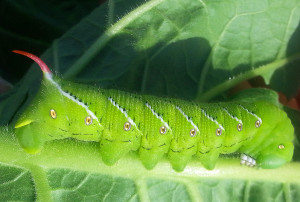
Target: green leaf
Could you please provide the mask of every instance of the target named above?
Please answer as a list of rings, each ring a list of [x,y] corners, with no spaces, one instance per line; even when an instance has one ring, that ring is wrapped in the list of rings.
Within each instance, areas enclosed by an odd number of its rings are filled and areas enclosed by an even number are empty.
[[[273,85],[290,96],[296,93],[300,84],[299,79],[289,80],[286,75],[299,76],[299,72],[295,65],[288,65],[295,60],[299,65],[300,51],[298,34],[300,15],[299,0],[289,1],[277,0],[270,3],[266,1],[229,1],[163,0],[156,0],[148,1],[127,14],[113,25],[108,26],[106,16],[110,17],[108,22],[114,22],[117,15],[124,15],[124,5],[135,5],[137,1],[130,1],[112,1],[108,11],[106,6],[101,6],[84,19],[76,26],[54,42],[53,46],[45,53],[43,57],[53,70],[60,72],[66,78],[74,78],[82,82],[95,82],[108,87],[114,86],[123,89],[158,95],[165,95],[202,100],[207,100],[223,92],[238,83],[260,75]],[[225,86],[221,89],[214,89],[219,86]]]
[[[214,170],[209,171],[202,167],[199,162],[195,160],[189,164],[183,172],[179,173],[175,172],[166,160],[161,161],[153,170],[146,170],[135,154],[128,155],[113,166],[106,166],[102,161],[99,152],[99,145],[96,143],[67,140],[48,142],[40,154],[34,155],[27,154],[20,147],[14,137],[13,132],[2,127],[0,131],[0,140],[1,144],[0,151],[0,169],[1,173],[0,182],[0,201],[18,200],[29,201],[36,199],[40,201],[81,201],[85,200],[90,201],[234,201],[293,201],[297,201],[300,196],[300,162],[290,163],[278,169],[266,170],[239,166],[239,158],[219,159],[217,166]]]
[[[92,41],[79,40],[87,47],[82,52],[68,53],[68,64],[64,63],[65,57],[59,47],[67,42],[79,45],[72,37],[79,39],[77,30],[86,29],[95,19],[93,15],[82,22],[60,40],[58,40],[52,51],[57,54],[55,66],[63,66],[66,71],[62,70],[67,78],[76,76],[86,80],[116,80],[120,77],[126,77],[119,85],[124,88],[133,82],[132,77],[127,75],[133,72],[139,72],[143,80],[136,81],[137,91],[157,93],[157,89],[161,89],[163,94],[186,96],[185,91],[189,87],[188,93],[189,98],[194,97],[201,99],[202,94],[216,85],[222,83],[230,78],[236,78],[240,83],[239,76],[243,72],[242,81],[258,75],[265,77],[268,84],[275,70],[294,60],[299,58],[299,47],[287,52],[289,48],[288,43],[299,43],[299,39],[292,36],[299,23],[299,2],[274,1],[270,3],[258,1],[226,1],[220,2],[210,1],[206,2],[196,1],[172,1],[154,0],[147,3],[134,10]],[[95,63],[101,65],[100,70],[94,75]],[[150,90],[155,79],[155,85],[163,88],[156,88],[154,92]],[[299,83],[289,92],[290,95],[299,88]],[[170,74],[175,76],[171,79],[167,78]],[[109,65],[110,72],[105,71]],[[184,81],[176,85],[178,80]],[[180,12],[186,14],[180,16]],[[186,81],[187,85],[182,86]],[[295,59],[292,54],[296,54]],[[117,59],[112,61],[112,57]]]
[[[34,199],[35,193],[34,185],[32,179],[31,173],[27,170],[19,167],[17,166],[5,165],[7,164],[0,163],[0,174],[1,172],[0,181],[0,192],[1,198],[0,196],[1,201],[29,201],[33,199]]]
[[[294,0],[287,2],[283,0],[275,0],[271,2],[258,0],[254,1],[247,0],[239,1],[226,0],[222,1],[172,0],[152,0],[145,3],[137,0],[120,1],[112,1],[96,9],[60,38],[55,41],[42,57],[52,70],[67,78],[81,82],[96,83],[103,87],[115,88],[148,94],[206,101],[221,94],[239,83],[257,76],[263,76],[275,90],[279,90],[290,96],[298,91],[300,84],[299,75],[300,48],[299,33],[300,12],[299,0]],[[35,82],[22,82],[22,97],[16,100],[24,100],[24,92],[28,91],[31,96],[37,91],[30,89],[38,85],[37,73],[33,75],[27,74],[26,78],[35,76]],[[2,118],[1,124],[11,120]],[[39,71],[34,64],[35,71]]]
[[[112,0],[95,10],[53,43],[42,57],[54,72],[67,79],[88,83],[93,83],[106,88],[115,88],[148,94],[206,101],[218,96],[239,83],[261,75],[272,88],[291,96],[299,89],[300,41],[300,0],[243,0],[239,1],[229,0],[218,1],[214,0],[205,1],[197,0],[153,0],[149,1],[131,0]],[[103,164],[99,152],[99,144],[69,140],[49,142],[41,153],[36,155],[28,155],[20,147],[14,137],[13,132],[2,126],[0,134],[0,201],[33,200],[46,201],[50,200],[61,201],[103,200],[112,201],[228,201],[297,201],[300,197],[299,130],[296,130],[294,162],[273,170],[260,170],[240,166],[238,158],[220,159],[216,169],[207,172],[197,161],[190,162],[184,172],[178,173],[171,169],[169,162],[163,161],[152,170],[147,171],[134,153],[120,160],[116,165],[109,167]],[[0,124],[14,123],[19,112],[25,108],[38,90],[41,73],[35,63],[30,70],[12,91],[0,96]],[[295,113],[291,118],[295,128],[299,128],[299,114]],[[16,55],[13,60],[27,60]]]

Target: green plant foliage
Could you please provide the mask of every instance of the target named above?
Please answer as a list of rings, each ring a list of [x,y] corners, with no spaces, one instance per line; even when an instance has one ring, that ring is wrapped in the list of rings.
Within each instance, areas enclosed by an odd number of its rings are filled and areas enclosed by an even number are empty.
[[[93,84],[107,88],[114,88],[146,94],[207,101],[224,94],[227,90],[241,82],[261,75],[267,84],[276,91],[280,91],[291,97],[298,91],[300,84],[299,76],[300,58],[300,0],[244,0],[240,1],[228,0],[219,1],[215,0],[111,0],[97,8],[62,36],[54,41],[42,57],[52,70],[66,79]],[[151,172],[144,168],[134,153],[122,159],[112,167],[106,166],[101,160],[98,144],[71,140],[62,140],[47,143],[46,147],[39,155],[28,155],[19,146],[11,129],[18,115],[30,102],[39,88],[41,73],[35,63],[13,90],[0,96],[0,124],[9,126],[2,126],[0,134],[0,201],[32,201],[36,199],[41,201],[184,201],[297,201],[300,197],[300,181],[299,112],[290,111],[290,117],[296,130],[294,161],[278,169],[264,170],[249,168],[240,166],[237,158],[222,157],[215,170],[207,171],[196,160],[189,164],[184,172],[176,173],[167,161],[162,161]],[[25,60],[16,55],[14,60]],[[53,24],[55,30],[60,24]],[[32,52],[29,47],[26,51]]]
[[[209,171],[202,167],[198,161],[194,161],[181,173],[174,172],[168,161],[162,161],[152,170],[146,170],[134,153],[122,159],[114,166],[106,166],[102,161],[99,152],[99,145],[91,142],[82,142],[71,140],[64,140],[48,142],[40,154],[36,155],[30,155],[24,152],[13,137],[13,132],[1,127],[0,136],[1,145],[0,168],[1,174],[0,183],[0,201],[17,200],[31,201],[35,199],[45,201],[49,200],[60,201],[80,201],[84,200],[93,201],[189,201],[213,201],[217,200],[230,201],[254,200],[259,201],[273,200],[284,201],[288,198],[291,201],[297,201],[300,193],[299,175],[300,162],[293,162],[278,169],[258,169],[240,166],[238,158],[221,159],[214,170]]]

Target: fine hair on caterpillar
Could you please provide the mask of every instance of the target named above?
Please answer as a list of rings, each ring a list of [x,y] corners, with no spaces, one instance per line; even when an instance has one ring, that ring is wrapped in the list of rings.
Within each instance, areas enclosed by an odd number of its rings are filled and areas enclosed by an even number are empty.
[[[33,154],[38,153],[42,148],[45,142],[57,139],[72,138],[84,141],[95,141],[100,143],[99,151],[105,164],[112,165],[128,152],[133,151],[138,152],[141,161],[147,169],[152,169],[164,155],[168,158],[174,170],[182,172],[192,157],[196,157],[206,169],[214,169],[220,154],[229,154],[237,152],[241,154],[240,164],[265,168],[277,168],[292,160],[294,148],[293,141],[294,129],[286,113],[273,103],[260,98],[254,99],[240,98],[226,102],[212,103],[197,103],[176,99],[134,94],[112,89],[101,89],[63,80],[53,75],[45,63],[35,55],[23,51],[15,50],[14,52],[29,57],[39,64],[44,75],[39,92],[30,105],[20,116],[15,126],[15,131],[17,139],[26,152]]]

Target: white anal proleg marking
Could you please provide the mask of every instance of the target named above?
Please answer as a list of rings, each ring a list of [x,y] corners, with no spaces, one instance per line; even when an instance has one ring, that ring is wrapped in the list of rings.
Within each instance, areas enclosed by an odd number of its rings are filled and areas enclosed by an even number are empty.
[[[69,94],[63,91],[59,84],[55,82],[52,78],[52,74],[50,73],[45,73],[45,75],[46,79],[50,81],[54,86],[55,84],[55,86],[62,95],[79,105],[83,107],[90,116],[95,120],[97,120],[98,123],[101,127],[101,125],[95,114],[90,110],[89,110],[88,106],[87,106],[83,103],[77,100]]]
[[[255,159],[251,157],[246,155],[247,154],[241,154],[241,158],[240,156],[241,159],[240,164],[242,165],[246,165],[250,167],[252,167],[256,166],[256,161]]]
[[[258,118],[256,119],[260,121],[260,124],[262,124],[262,119],[255,114],[251,112],[246,108],[243,106],[239,104],[240,107],[248,113],[255,117],[256,118]]]
[[[239,119],[235,116],[228,112],[229,111],[225,108],[221,108],[233,119],[234,119],[239,123],[243,124],[242,120]]]
[[[195,125],[191,119],[187,116],[179,106],[176,106],[176,109],[185,117],[187,121],[191,123],[191,125],[195,128],[198,133],[199,131],[199,130],[197,126],[198,125]]]
[[[218,121],[214,119],[214,118],[210,116],[202,109],[201,108],[201,112],[210,120],[219,126],[219,128],[223,130],[224,132],[225,130],[222,125],[218,123]]]
[[[158,112],[157,114],[148,102],[146,102],[145,105],[149,108],[153,115],[155,115],[163,124],[168,130],[171,130],[168,124],[166,124],[168,123],[164,121],[162,117],[158,115]]]
[[[138,130],[137,126],[136,125],[133,120],[129,117],[126,111],[127,110],[125,110],[121,107],[110,97],[108,97],[108,99],[112,105],[116,107],[123,115],[124,113],[124,115],[130,123],[131,125],[136,126],[134,127]]]

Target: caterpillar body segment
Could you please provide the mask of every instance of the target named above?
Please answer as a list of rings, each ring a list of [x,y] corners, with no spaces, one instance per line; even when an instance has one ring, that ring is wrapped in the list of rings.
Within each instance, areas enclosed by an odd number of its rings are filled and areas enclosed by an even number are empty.
[[[193,157],[197,157],[206,169],[213,169],[220,154],[228,154],[236,152],[242,153],[241,163],[247,165],[257,165],[263,168],[276,168],[291,160],[293,153],[293,127],[285,112],[272,103],[262,99],[238,99],[230,102],[202,104],[167,98],[159,98],[154,96],[133,94],[116,90],[101,89],[85,85],[68,82],[54,76],[49,72],[44,72],[44,76],[40,90],[33,102],[20,117],[15,127],[16,135],[22,147],[29,153],[36,153],[41,150],[44,142],[56,139],[73,138],[85,141],[95,141],[100,143],[100,151],[103,161],[108,165],[112,165],[130,151],[137,151],[145,168],[152,169],[164,155],[169,159],[172,166],[176,171],[182,171]]]
[[[60,91],[50,82],[46,79],[43,79],[40,92],[38,93],[31,106],[25,110],[15,125],[17,138],[18,138],[21,145],[28,153],[36,153],[40,151],[44,142],[55,139],[62,139],[70,137],[87,141],[99,141],[100,139],[101,132],[104,128],[95,118],[87,129],[85,120],[88,115],[86,109],[80,106],[69,97],[62,95]],[[81,116],[82,114],[86,115],[82,120]],[[22,124],[24,123],[29,123],[26,125]]]

